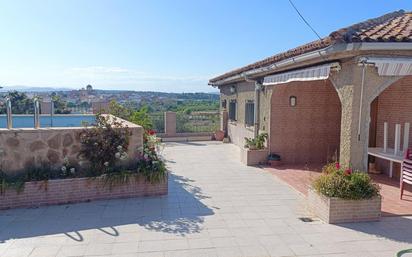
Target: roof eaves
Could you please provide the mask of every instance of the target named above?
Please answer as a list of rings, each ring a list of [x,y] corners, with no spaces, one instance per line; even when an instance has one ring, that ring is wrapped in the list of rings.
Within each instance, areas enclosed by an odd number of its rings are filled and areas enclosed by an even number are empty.
[[[225,73],[209,80],[209,85],[214,85],[221,81],[226,81],[227,79],[251,70],[261,68],[288,58],[293,58],[309,52],[314,51],[337,44],[343,43],[366,42],[373,42],[380,41],[370,38],[362,39],[358,37],[358,33],[366,29],[386,23],[396,18],[409,13],[402,10],[401,10],[383,15],[379,17],[360,22],[342,29],[333,32],[328,36],[320,40],[317,40],[309,43],[275,55],[257,62],[245,66]],[[403,37],[401,41],[406,41]],[[393,40],[397,41],[396,38]]]

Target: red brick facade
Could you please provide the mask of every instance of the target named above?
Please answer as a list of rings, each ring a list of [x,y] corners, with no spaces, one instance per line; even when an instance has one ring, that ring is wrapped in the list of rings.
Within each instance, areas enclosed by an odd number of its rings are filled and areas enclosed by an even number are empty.
[[[270,151],[281,155],[283,163],[324,163],[340,152],[339,151],[341,116],[341,107],[338,95],[330,81],[295,82],[274,86],[271,103],[270,136]],[[295,107],[290,106],[289,98],[294,95],[297,99],[297,103]]]
[[[168,191],[168,186],[167,179],[159,183],[151,183],[142,178],[132,180],[128,183],[114,186],[111,188],[106,185],[104,181],[100,179],[80,178],[68,179],[51,180],[47,182],[29,182],[25,184],[23,191],[18,193],[13,189],[8,189],[0,195],[0,209],[5,209],[23,207],[34,207],[44,205],[63,204],[70,203],[83,202],[96,200],[122,198],[146,196],[167,195]]]
[[[412,76],[408,76],[401,79],[390,86],[379,95],[377,99],[377,110],[376,133],[376,147],[383,147],[384,122],[388,122],[388,147],[392,148],[394,147],[395,129],[395,124],[401,124],[402,128],[401,135],[401,148],[403,141],[403,130],[405,122],[412,123]],[[377,160],[378,169],[387,172],[389,169],[388,162],[386,161]],[[396,165],[394,171],[394,176],[399,177],[399,165]],[[412,147],[412,129],[409,136],[409,146]]]

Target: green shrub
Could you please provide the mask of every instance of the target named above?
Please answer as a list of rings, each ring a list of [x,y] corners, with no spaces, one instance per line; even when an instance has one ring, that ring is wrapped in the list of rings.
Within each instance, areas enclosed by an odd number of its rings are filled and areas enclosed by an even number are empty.
[[[128,148],[130,132],[127,126],[126,126],[115,118],[109,116],[97,115],[96,118],[96,126],[84,129],[81,135],[81,148],[79,154],[79,156],[90,162],[90,176],[98,176],[110,172],[118,166],[121,160],[128,159],[126,153]]]
[[[356,200],[365,199],[369,199],[379,195],[379,185],[375,184],[367,173],[357,171],[353,172],[350,168],[346,169],[342,169],[338,163],[334,164],[330,164],[326,165],[323,169],[323,174],[319,177],[313,182],[313,187],[318,193],[328,197],[335,197],[345,199]]]
[[[252,150],[259,150],[264,148],[265,146],[266,139],[268,138],[268,134],[266,133],[261,133],[255,138],[246,138],[245,136],[245,148],[248,148]]]

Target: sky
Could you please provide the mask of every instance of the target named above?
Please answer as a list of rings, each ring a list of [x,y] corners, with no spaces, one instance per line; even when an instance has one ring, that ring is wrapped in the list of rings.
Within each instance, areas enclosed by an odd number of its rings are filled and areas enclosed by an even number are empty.
[[[101,89],[122,89],[127,90],[175,92],[212,92],[216,90],[207,85],[208,80],[217,75],[317,39],[315,34],[302,22],[287,0],[113,0],[25,0],[0,0],[0,86],[6,87],[12,86],[81,88],[88,84]],[[343,1],[319,0],[294,0],[295,5],[322,37],[337,29],[399,9],[412,10],[412,0],[347,0]]]

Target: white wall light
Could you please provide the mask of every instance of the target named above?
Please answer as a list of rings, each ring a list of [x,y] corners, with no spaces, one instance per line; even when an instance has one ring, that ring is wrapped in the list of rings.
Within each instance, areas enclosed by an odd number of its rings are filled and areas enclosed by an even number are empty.
[[[233,84],[231,87],[230,85],[230,92],[232,93],[236,93],[236,88]]]
[[[295,107],[297,103],[297,97],[295,96],[290,96],[289,101],[289,103],[291,107]]]

